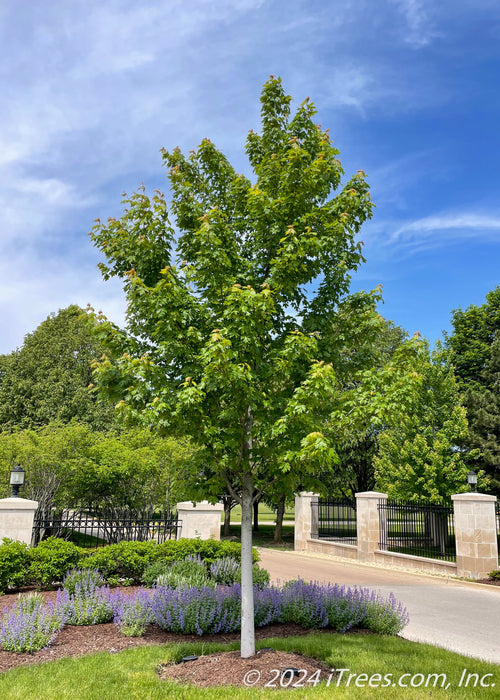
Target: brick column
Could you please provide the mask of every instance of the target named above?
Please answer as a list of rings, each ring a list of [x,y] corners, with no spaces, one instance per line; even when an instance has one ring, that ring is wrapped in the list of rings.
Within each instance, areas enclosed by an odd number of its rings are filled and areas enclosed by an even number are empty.
[[[499,568],[495,503],[497,499],[493,496],[476,493],[465,493],[452,496],[454,507],[454,519],[458,576],[477,579],[486,578],[490,571]]]
[[[318,529],[317,512],[317,508],[312,508],[312,504],[317,504],[318,500],[318,495],[310,492],[301,492],[295,499],[295,514],[294,537],[294,549],[299,551],[307,549],[306,540],[312,537],[317,537]]]
[[[178,538],[188,538],[205,540],[209,539],[220,540],[221,516],[223,505],[218,503],[213,505],[204,500],[203,502],[199,502],[195,505],[191,502],[185,502],[177,503],[177,513],[181,526]]]
[[[380,501],[387,501],[387,494],[378,492],[363,492],[355,494],[356,498],[356,506],[358,557],[358,561],[374,561],[374,552],[378,549],[381,538],[380,527],[386,527],[386,511],[382,511],[379,517],[378,505]]]
[[[31,544],[34,518],[35,513],[38,506],[38,502],[17,497],[9,497],[11,498],[0,499],[0,544],[3,537],[22,542],[27,544]]]

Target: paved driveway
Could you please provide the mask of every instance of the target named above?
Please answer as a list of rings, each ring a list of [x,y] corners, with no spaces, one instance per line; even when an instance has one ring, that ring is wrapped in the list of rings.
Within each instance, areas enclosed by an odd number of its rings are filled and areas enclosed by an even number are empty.
[[[261,556],[261,565],[269,571],[273,581],[284,581],[299,577],[310,580],[368,587],[387,595],[391,592],[407,606],[411,620],[400,635],[407,639],[433,644],[466,655],[500,664],[500,587],[491,587],[457,581],[453,579],[406,572],[350,562],[322,555],[266,549],[262,548],[259,552]]]

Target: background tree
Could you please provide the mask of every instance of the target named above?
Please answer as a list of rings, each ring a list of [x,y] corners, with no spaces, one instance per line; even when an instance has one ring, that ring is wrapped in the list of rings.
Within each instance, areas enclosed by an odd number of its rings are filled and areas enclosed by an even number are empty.
[[[91,363],[104,352],[93,335],[87,318],[77,306],[69,306],[56,314],[52,314],[33,332],[26,336],[22,347],[9,355],[0,357],[0,430],[13,430],[40,427],[54,421],[68,423],[74,419],[98,429],[108,429],[114,420],[112,406],[97,400],[96,391],[89,387],[92,380]]]
[[[338,307],[330,333],[323,340],[325,352],[334,366],[339,385],[339,393],[355,401],[358,391],[363,392],[367,379],[374,380],[379,370],[384,377],[385,367],[390,365],[397,351],[408,339],[407,334],[402,328],[383,318],[377,310],[377,303],[382,302],[381,287],[370,293],[360,292],[346,297]],[[378,434],[388,426],[382,422],[377,412],[382,408],[385,412],[385,420],[390,420],[390,392],[397,389],[392,380],[398,377],[397,371],[385,389],[387,401],[381,403],[381,395],[373,394],[374,400],[368,401],[364,418],[360,421],[360,414],[355,412],[356,418],[348,425],[345,419],[341,421],[342,431],[335,430],[335,425],[324,429],[328,432],[333,428],[335,432],[335,447],[338,461],[335,469],[323,470],[314,488],[321,493],[347,498],[355,504],[355,493],[373,490],[375,483],[374,459],[378,449]],[[401,362],[403,357],[396,363],[401,367]]]
[[[0,434],[0,476],[3,495],[8,496],[9,470],[18,462],[26,471],[25,497],[38,501],[43,510],[55,506],[61,508],[74,508],[79,505],[105,508],[160,509],[170,508],[185,497],[186,487],[183,475],[193,450],[188,441],[163,438],[144,429],[132,429],[102,433],[91,430],[89,426],[73,422],[68,424],[52,423],[36,430],[26,430]]]
[[[127,430],[95,435],[94,443],[88,451],[87,458],[76,472],[68,486],[68,493],[73,502],[95,507],[110,509],[130,508],[136,510],[169,509],[184,497],[185,486],[181,478],[185,463],[189,458],[191,451],[188,441],[161,437],[145,429],[128,428]]]
[[[55,505],[66,506],[67,486],[87,460],[90,449],[94,441],[94,434],[88,426],[71,423],[67,425],[52,423],[37,430],[26,429],[12,433],[4,432],[0,434],[0,489],[4,497],[8,495],[9,472],[15,464],[20,463],[27,473],[23,496],[38,502],[40,508],[44,510]]]
[[[119,409],[126,419],[142,421],[158,430],[188,431],[201,446],[200,453],[214,476],[209,487],[214,495],[228,491],[242,506],[242,657],[255,653],[251,554],[252,534],[252,501],[294,464],[283,455],[283,447],[323,456],[327,461],[334,457],[334,449],[319,432],[296,432],[286,441],[281,440],[287,421],[279,422],[303,400],[328,403],[337,386],[332,365],[321,362],[318,335],[331,328],[337,304],[348,291],[351,273],[362,261],[361,246],[355,237],[372,208],[363,173],[359,172],[335,195],[343,170],[327,133],[312,122],[315,110],[306,99],[291,118],[289,97],[283,91],[280,80],[271,78],[264,86],[261,99],[262,134],[250,133],[245,146],[256,183],[237,173],[208,139],[186,158],[178,149],[163,154],[169,173],[177,235],[170,224],[163,196],[158,192],[150,200],[142,190],[126,200],[125,214],[119,221],[97,222],[90,236],[109,261],[100,267],[105,277],[118,276],[124,280],[128,304],[126,329],[122,331],[97,314],[100,340],[109,347],[109,358],[96,364],[99,384],[120,401]],[[301,469],[317,462],[303,459]],[[316,291],[313,299],[309,293],[314,283]]]
[[[500,285],[486,295],[486,302],[480,306],[471,305],[464,311],[460,309],[454,311],[452,317],[453,332],[446,337],[447,347],[462,391],[469,424],[469,432],[463,444],[469,449],[479,450],[479,454],[472,462],[475,469],[484,468],[490,478],[491,489],[500,496],[500,382],[499,378],[500,364],[499,358],[500,338]]]
[[[411,406],[400,412],[389,429],[379,435],[379,450],[374,459],[376,484],[378,489],[387,492],[390,498],[397,498],[417,502],[423,500],[439,503],[446,501],[453,494],[468,491],[467,477],[470,467],[463,452],[459,447],[465,439],[468,429],[465,409],[462,404],[459,388],[451,367],[439,352],[430,355],[427,342],[422,342],[414,367],[422,381],[416,386]],[[481,482],[484,473],[480,472],[479,477]]]

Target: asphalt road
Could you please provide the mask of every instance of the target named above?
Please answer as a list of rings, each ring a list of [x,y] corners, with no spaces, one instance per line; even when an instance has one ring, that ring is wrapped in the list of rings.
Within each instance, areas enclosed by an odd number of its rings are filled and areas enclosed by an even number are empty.
[[[324,555],[266,549],[262,548],[259,552],[261,557],[261,565],[269,571],[272,581],[284,581],[299,577],[309,580],[367,587],[387,595],[392,592],[406,606],[411,620],[400,635],[406,639],[428,643],[469,656],[500,664],[500,587],[496,587],[459,581],[454,579],[389,569],[341,560]]]

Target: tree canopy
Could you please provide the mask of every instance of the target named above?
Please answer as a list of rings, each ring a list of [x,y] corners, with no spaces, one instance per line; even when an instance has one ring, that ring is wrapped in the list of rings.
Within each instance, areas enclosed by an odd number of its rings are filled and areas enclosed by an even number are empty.
[[[438,503],[447,501],[452,494],[468,491],[467,476],[471,466],[468,457],[460,448],[468,433],[466,414],[453,370],[440,351],[430,353],[427,342],[422,342],[413,367],[422,380],[414,387],[411,405],[394,415],[390,426],[379,435],[379,450],[374,459],[377,488],[387,492],[390,498],[397,498],[416,502],[423,500]],[[479,484],[484,486],[484,472],[479,472]]]
[[[453,330],[446,338],[448,351],[463,393],[469,425],[469,432],[463,443],[470,449],[479,450],[480,454],[474,462],[476,469],[483,467],[491,478],[491,486],[500,495],[500,285],[486,295],[486,302],[480,306],[471,305],[465,310],[459,309],[454,311],[452,317]]]
[[[79,506],[99,508],[163,509],[171,507],[186,496],[187,490],[183,476],[192,451],[189,441],[162,438],[146,429],[132,428],[122,431],[100,432],[93,430],[87,425],[72,422],[68,424],[52,423],[35,430],[30,429],[0,433],[0,490],[4,496],[8,495],[9,472],[16,463],[20,463],[26,471],[25,496],[37,501],[42,510],[52,507],[75,508]]]
[[[56,313],[52,314],[31,333],[26,336],[22,347],[10,354],[0,357],[0,431],[35,428],[46,425],[53,421],[67,423],[74,419],[98,429],[107,429],[114,420],[112,407],[97,400],[96,391],[89,387],[92,381],[91,363],[102,354],[103,350],[96,340],[86,317],[77,306],[73,305]]]

